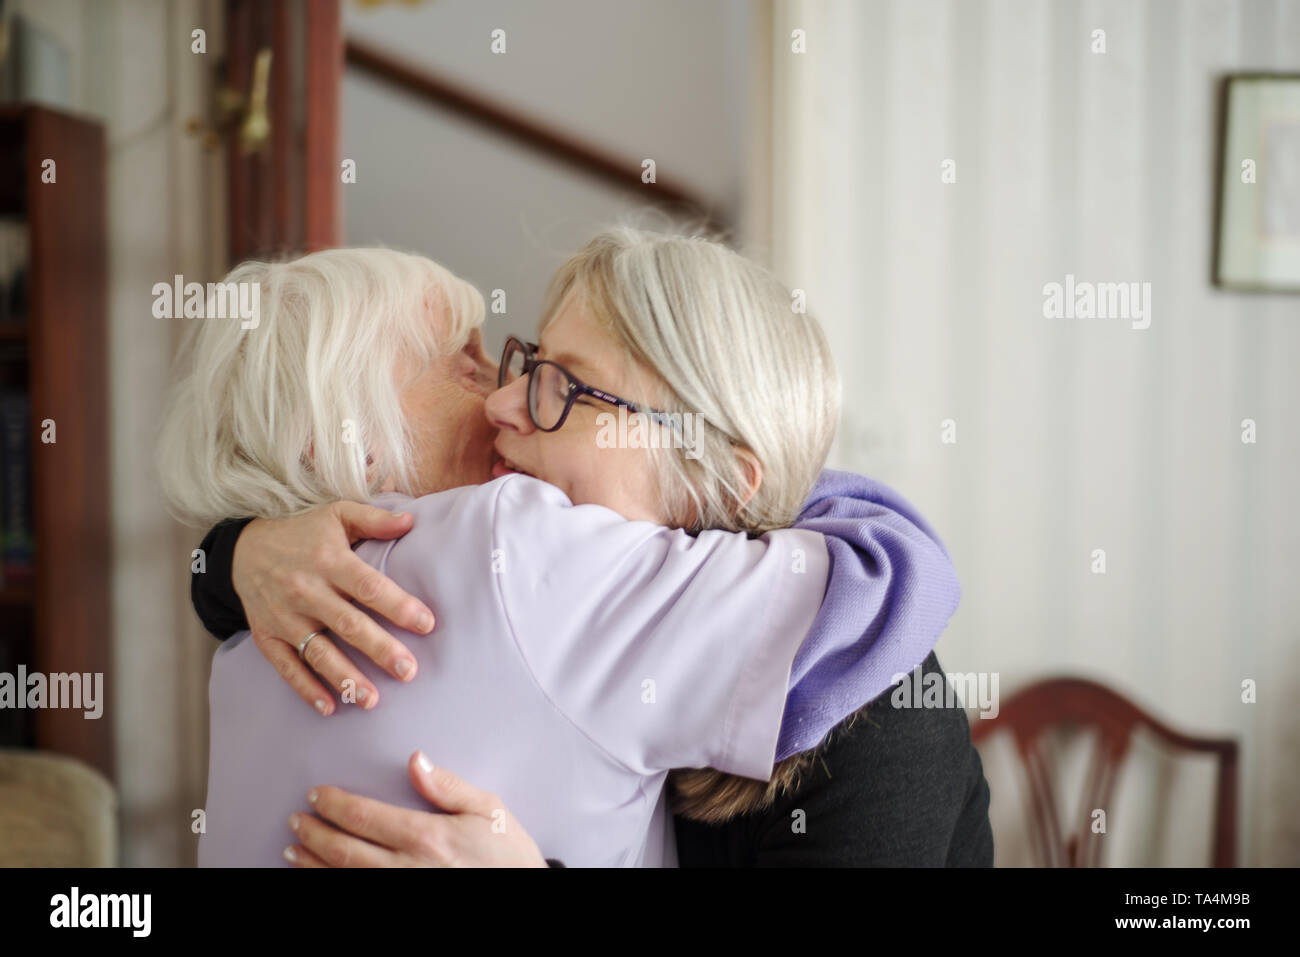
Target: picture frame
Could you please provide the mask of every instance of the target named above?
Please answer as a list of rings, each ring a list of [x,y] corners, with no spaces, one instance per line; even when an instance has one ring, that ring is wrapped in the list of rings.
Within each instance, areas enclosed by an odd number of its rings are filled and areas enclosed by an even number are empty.
[[[1226,76],[1221,91],[1221,125],[1217,228],[1213,274],[1215,286],[1238,291],[1300,293],[1300,74],[1247,73]]]

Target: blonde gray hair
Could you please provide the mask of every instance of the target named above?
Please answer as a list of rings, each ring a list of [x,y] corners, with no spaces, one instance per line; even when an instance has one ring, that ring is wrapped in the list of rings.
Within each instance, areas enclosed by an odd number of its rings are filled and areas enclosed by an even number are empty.
[[[541,326],[552,320],[570,294],[581,296],[597,321],[604,323],[631,354],[663,380],[658,396],[639,399],[665,412],[703,415],[691,456],[674,450],[658,452],[659,484],[664,512],[679,526],[760,532],[787,526],[795,520],[828,455],[840,415],[840,383],[825,336],[815,318],[795,308],[791,292],[765,268],[707,237],[665,234],[621,226],[599,234],[559,269],[548,291]],[[756,494],[742,506],[749,475],[740,449],[749,450],[762,466],[762,482]]]
[[[484,300],[475,288],[428,258],[377,248],[324,250],[287,262],[250,261],[237,266],[223,282],[260,284],[260,314],[255,326],[245,329],[238,319],[189,319],[157,447],[157,463],[164,496],[176,517],[198,526],[229,517],[285,517],[340,499],[367,500],[391,477],[400,491],[414,494],[412,442],[400,400],[406,382],[438,357],[461,349],[484,315]],[[446,314],[445,339],[439,343],[431,311]]]

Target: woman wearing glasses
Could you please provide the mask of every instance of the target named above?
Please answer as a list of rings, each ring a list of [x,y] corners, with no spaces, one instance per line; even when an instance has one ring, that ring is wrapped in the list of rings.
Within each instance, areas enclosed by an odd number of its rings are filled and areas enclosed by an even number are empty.
[[[487,421],[498,430],[493,477],[516,473],[543,479],[573,505],[598,504],[623,519],[687,530],[710,542],[706,529],[761,533],[792,524],[809,496],[833,432],[838,387],[818,328],[789,309],[787,292],[760,269],[714,243],[624,232],[599,236],[556,275],[537,345],[510,341],[485,407]],[[679,822],[755,821],[813,780],[812,759],[829,731],[889,687],[892,675],[922,663],[955,605],[956,587],[946,557],[921,520],[886,490],[866,484],[820,490],[805,522],[841,535],[839,551],[831,544],[829,586],[814,625],[792,659],[772,781],[761,781],[709,736],[696,751],[660,739],[636,754],[652,794],[667,754],[714,758],[727,767],[673,772],[673,798]],[[399,534],[407,526],[354,505],[214,532],[208,543],[220,569],[221,537],[237,536],[233,577],[262,651],[301,695],[327,714],[336,709],[298,655],[347,699],[349,686],[368,714],[345,708],[349,732],[394,705],[401,688],[380,690],[378,670],[350,662],[322,631],[324,626],[391,672],[410,681],[427,646],[412,651],[344,602],[349,594],[416,632],[428,609],[346,552],[348,536]],[[612,550],[545,555],[545,567],[511,571],[508,554],[499,580],[533,595],[555,587],[544,619],[561,648],[524,654],[547,691],[587,681],[586,697],[562,690],[576,726],[624,764],[633,764],[620,722],[638,721],[608,702],[609,674],[587,660],[627,636],[586,636],[565,648],[571,618],[615,631],[621,626],[683,633],[675,649],[686,669],[726,671],[728,649],[754,655],[753,633],[799,621],[783,577],[767,579],[753,570],[682,613],[666,600],[644,621],[628,608],[603,616],[604,589],[624,578],[624,542]],[[503,812],[501,801],[413,760],[410,771],[417,790],[452,815],[427,815],[405,801],[363,806],[377,832],[349,834],[327,822],[348,819],[365,798],[329,787],[314,789],[315,805],[294,816],[296,863],[535,862],[566,836],[543,832],[535,843],[514,818],[504,837],[490,826]],[[952,769],[943,846],[958,851],[933,863],[983,863],[987,799],[967,735],[962,764]],[[671,429],[687,414],[706,422],[690,451],[598,442],[602,421],[613,409]],[[803,842],[807,849],[852,846],[860,812],[844,819],[844,784],[829,784],[818,838]],[[221,574],[196,580],[196,603],[216,632],[241,611],[221,593]],[[390,552],[459,548],[454,540],[416,542],[422,521]],[[734,639],[709,645],[710,609],[729,617]],[[456,608],[440,607],[442,626],[430,645],[457,643],[447,632]],[[716,716],[681,711],[682,734]],[[687,546],[677,539],[654,559],[662,564]],[[585,568],[568,591],[560,567]],[[657,702],[658,681],[643,676],[641,691]],[[671,861],[650,849],[623,860]],[[563,538],[563,523],[539,527]],[[747,853],[761,852],[764,841],[755,836]],[[787,596],[763,608],[763,594]],[[601,793],[597,781],[574,784]],[[837,729],[841,745],[853,729]],[[374,544],[359,553],[377,558]]]

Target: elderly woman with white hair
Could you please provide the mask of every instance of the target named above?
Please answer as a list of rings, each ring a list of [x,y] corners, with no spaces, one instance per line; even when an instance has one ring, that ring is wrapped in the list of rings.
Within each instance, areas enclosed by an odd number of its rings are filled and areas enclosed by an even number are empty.
[[[761,268],[713,242],[620,230],[599,236],[560,270],[549,294],[537,344],[509,340],[492,395],[481,399],[487,369],[474,329],[482,314],[476,295],[425,260],[378,267],[386,252],[333,251],[279,266],[249,265],[235,281],[262,281],[264,343],[232,343],[230,329],[197,332],[161,449],[165,487],[180,512],[193,520],[257,516],[252,526],[219,526],[252,630],[226,643],[213,665],[213,754],[204,863],[267,862],[271,831],[321,778],[354,789],[312,788],[315,812],[287,815],[301,842],[288,850],[294,863],[488,862],[540,862],[542,853],[574,863],[662,864],[675,861],[664,786],[673,768],[673,809],[681,820],[716,824],[770,811],[811,777],[811,758],[834,728],[924,661],[956,604],[957,584],[939,540],[902,500],[876,483],[828,472],[814,491],[835,427],[839,386],[819,327],[790,308],[788,292]],[[614,413],[669,427],[697,414],[706,424],[688,450],[603,441]],[[952,771],[968,864],[987,851],[987,787],[979,798],[968,757]],[[490,796],[414,757],[408,767],[417,791],[456,815],[422,813],[415,790],[393,778],[394,756],[420,750],[497,792]],[[303,661],[358,708],[344,708],[329,727],[286,707],[276,672],[325,715],[337,711]],[[349,835],[326,822],[360,799],[380,832]],[[407,629],[359,614],[350,596],[422,634],[438,607],[439,637],[406,647]],[[414,521],[327,501],[361,501],[385,491]],[[399,533],[414,528],[394,543],[369,542],[350,555],[348,537]],[[228,584],[219,558],[212,582],[233,617]],[[354,665],[325,630],[368,657]],[[492,840],[505,814],[513,841]],[[277,668],[255,667],[253,645]],[[838,822],[843,842],[861,824]]]

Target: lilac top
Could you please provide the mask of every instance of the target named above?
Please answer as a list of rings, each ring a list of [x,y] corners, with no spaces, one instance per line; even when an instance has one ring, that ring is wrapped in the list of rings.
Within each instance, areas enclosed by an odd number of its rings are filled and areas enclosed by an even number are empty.
[[[783,530],[757,538],[712,531],[695,536],[643,522],[629,522],[600,506],[573,506],[561,490],[523,475],[414,499],[386,495],[380,503],[413,511],[414,528],[397,542],[363,542],[357,554],[439,611],[439,629],[426,638],[387,625],[416,655],[420,672],[411,684],[401,684],[364,659],[357,664],[380,688],[381,702],[372,712],[345,706],[325,720],[287,690],[244,631],[227,640],[214,656],[210,686],[211,744],[205,831],[199,843],[200,866],[282,866],[290,812],[307,809],[306,791],[326,782],[390,803],[430,811],[407,779],[406,760],[417,749],[479,787],[496,793],[546,854],[577,866],[675,865],[675,845],[662,791],[666,773],[674,767],[707,767],[765,780],[771,772],[793,659],[822,603],[829,567],[824,538],[813,531]]]

